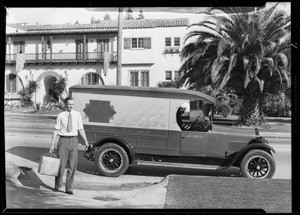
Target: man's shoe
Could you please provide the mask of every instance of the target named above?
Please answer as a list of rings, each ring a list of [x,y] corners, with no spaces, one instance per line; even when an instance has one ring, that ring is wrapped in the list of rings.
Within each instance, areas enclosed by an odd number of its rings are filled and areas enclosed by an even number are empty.
[[[66,191],[66,193],[70,195],[74,195],[75,194],[71,191]]]

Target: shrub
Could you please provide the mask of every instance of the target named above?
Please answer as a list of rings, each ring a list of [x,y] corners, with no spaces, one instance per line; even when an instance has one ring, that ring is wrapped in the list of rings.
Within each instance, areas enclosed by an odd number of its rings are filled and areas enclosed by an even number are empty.
[[[58,102],[61,98],[62,100],[62,95],[63,93],[66,89],[67,82],[66,84],[66,79],[62,77],[59,78],[61,79],[56,80],[53,84],[53,88],[54,96],[53,96]]]
[[[263,111],[267,116],[274,117],[283,117],[290,116],[291,107],[291,103],[290,99],[289,99],[282,94],[277,95],[269,94],[265,97],[265,98],[263,106]]]
[[[37,91],[39,87],[38,83],[36,81],[30,80],[28,84],[28,94],[31,95],[36,92],[37,92]]]
[[[223,114],[222,115],[226,118],[231,115],[232,111],[232,109],[229,105],[228,103],[223,103],[219,105],[219,112]]]
[[[177,88],[177,83],[175,81],[172,81],[168,82],[160,82],[158,83],[158,87],[165,88]]]
[[[22,94],[21,97],[21,106],[24,107],[29,107],[33,105],[33,101],[32,100],[31,95],[27,94]]]

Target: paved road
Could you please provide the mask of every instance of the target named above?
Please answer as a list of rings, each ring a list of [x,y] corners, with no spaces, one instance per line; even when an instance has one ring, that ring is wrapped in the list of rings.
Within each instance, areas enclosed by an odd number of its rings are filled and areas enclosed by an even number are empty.
[[[11,149],[7,152],[19,154],[22,147],[22,157],[29,157],[33,162],[38,162],[39,157],[42,153],[46,153],[50,146],[52,130],[30,129],[21,128],[17,129],[6,128],[5,135],[6,142],[5,144],[6,150]],[[128,170],[125,174],[131,181],[130,176],[151,176],[155,178],[154,181],[158,181],[169,174],[190,175],[217,176],[231,176],[240,177],[239,169],[235,168],[230,168],[226,170],[219,171],[207,170],[200,170],[177,168],[158,167],[142,166],[130,166]],[[273,146],[276,152],[274,156],[277,166],[274,178],[281,179],[291,179],[291,140],[288,138],[268,138],[271,146]],[[80,159],[79,162],[79,171],[82,170],[98,175],[95,164],[83,158],[84,148],[83,146],[79,146],[80,153],[79,154]],[[35,151],[35,155],[25,154],[30,152]]]

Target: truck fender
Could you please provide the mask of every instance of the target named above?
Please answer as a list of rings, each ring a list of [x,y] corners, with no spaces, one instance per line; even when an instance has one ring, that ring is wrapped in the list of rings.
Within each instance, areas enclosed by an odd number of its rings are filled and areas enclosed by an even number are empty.
[[[235,164],[240,163],[240,162],[246,153],[250,151],[250,150],[259,149],[263,150],[271,154],[271,152],[275,153],[275,151],[272,147],[267,144],[263,143],[256,143],[252,142],[248,144],[247,147],[244,148],[238,152],[234,154],[233,154],[232,158],[228,157],[229,159],[228,161],[228,159],[220,165],[220,169],[224,169],[229,167]]]
[[[99,147],[105,144],[106,143],[111,142],[109,143],[114,143],[124,148],[124,150],[127,152],[129,159],[130,164],[134,159],[134,156],[133,147],[129,145],[126,141],[120,138],[116,137],[106,137],[102,139],[94,144],[93,147]]]

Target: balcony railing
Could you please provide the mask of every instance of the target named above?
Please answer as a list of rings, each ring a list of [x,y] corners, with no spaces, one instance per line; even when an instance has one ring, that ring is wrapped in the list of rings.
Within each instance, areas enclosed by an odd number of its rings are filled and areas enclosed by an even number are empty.
[[[102,52],[85,52],[87,53],[79,52],[75,52],[69,53],[71,52],[67,53],[51,53],[53,54],[47,53],[29,53],[25,54],[25,63],[61,63],[65,62],[67,63],[76,62],[74,63],[81,62],[85,63],[88,62],[98,62],[103,63],[104,59],[104,53]],[[17,55],[15,54],[6,54],[6,63],[15,63]],[[117,54],[116,52],[112,52],[110,62],[117,62]]]

